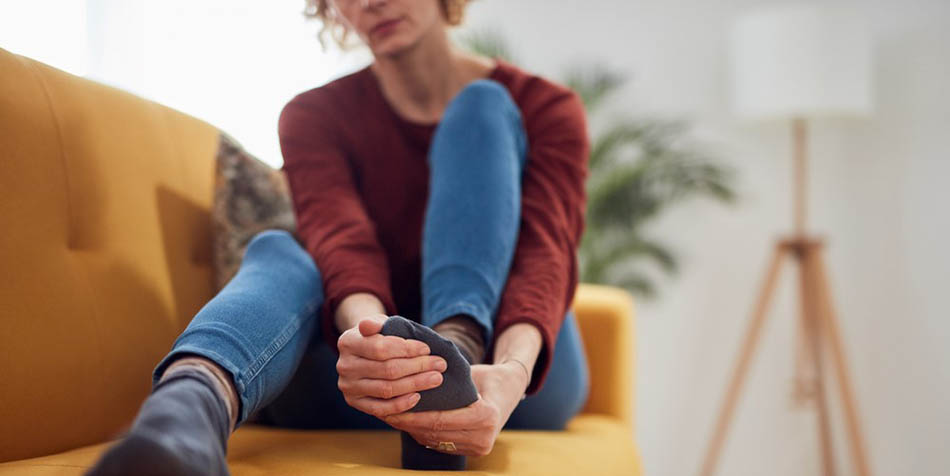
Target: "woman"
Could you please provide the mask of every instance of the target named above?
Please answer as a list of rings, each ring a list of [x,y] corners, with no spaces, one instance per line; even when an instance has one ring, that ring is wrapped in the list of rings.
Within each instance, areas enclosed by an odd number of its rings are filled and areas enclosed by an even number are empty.
[[[370,66],[295,96],[284,108],[279,123],[281,147],[297,219],[297,237],[280,230],[264,230],[249,243],[240,269],[227,286],[201,309],[153,373],[153,389],[127,435],[105,454],[90,474],[132,473],[161,464],[175,474],[226,474],[226,443],[230,433],[246,421],[293,428],[398,428],[423,445],[458,455],[487,455],[502,428],[560,429],[581,407],[587,396],[586,364],[570,303],[577,283],[576,251],[583,228],[588,146],[583,105],[575,92],[503,61],[464,52],[450,43],[447,28],[460,23],[466,0],[309,0],[312,15],[321,18],[328,29],[357,34],[374,54]],[[399,313],[429,327],[455,343],[470,363],[478,400],[456,410],[409,412],[424,391],[440,387],[447,364],[422,341],[381,334],[386,317]]]

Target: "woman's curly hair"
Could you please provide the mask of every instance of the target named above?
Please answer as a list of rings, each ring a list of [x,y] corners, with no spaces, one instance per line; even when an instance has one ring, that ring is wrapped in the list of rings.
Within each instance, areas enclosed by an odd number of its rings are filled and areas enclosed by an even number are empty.
[[[316,36],[325,52],[327,48],[325,37],[329,35],[342,50],[348,49],[347,40],[349,33],[338,17],[338,13],[330,5],[329,0],[305,0],[306,6],[303,14],[306,19],[317,19],[321,21],[322,27]],[[466,6],[471,0],[438,0],[444,17],[449,25],[454,26],[461,24]]]

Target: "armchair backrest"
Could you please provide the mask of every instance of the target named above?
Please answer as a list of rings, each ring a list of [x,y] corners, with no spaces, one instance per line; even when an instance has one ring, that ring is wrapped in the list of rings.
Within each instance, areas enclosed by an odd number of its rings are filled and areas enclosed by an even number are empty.
[[[192,316],[212,296],[209,216],[218,130],[207,123],[129,93],[73,75],[0,48],[0,378],[0,462],[49,453],[112,438],[129,423],[149,390],[151,370]]]

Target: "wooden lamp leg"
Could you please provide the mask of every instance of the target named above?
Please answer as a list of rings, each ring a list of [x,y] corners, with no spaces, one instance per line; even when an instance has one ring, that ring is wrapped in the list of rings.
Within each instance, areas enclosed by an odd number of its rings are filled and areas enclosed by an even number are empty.
[[[799,290],[799,314],[796,320],[795,354],[795,363],[792,400],[795,405],[803,407],[813,402],[816,395],[816,376],[814,372],[815,367],[811,361],[813,357],[810,346],[809,333],[808,306],[805,305],[805,288],[800,283]],[[801,273],[803,269],[800,262],[801,256],[796,256],[799,260],[799,272]]]
[[[823,332],[827,334],[834,362],[848,430],[855,470],[859,476],[871,476],[870,467],[868,461],[855,398],[852,387],[843,347],[831,299],[830,288],[822,255],[819,248],[815,253],[813,271],[814,280],[818,291],[819,319]]]
[[[781,263],[788,250],[784,244],[778,243],[776,247],[751,318],[735,368],[721,408],[712,439],[706,453],[701,472],[703,476],[711,476],[715,467],[748,367],[749,363],[754,352],[773,292],[776,285]]]
[[[797,252],[801,253],[799,271],[801,304],[804,314],[807,343],[811,356],[810,360],[813,367],[815,387],[814,391],[818,412],[818,430],[824,476],[835,476],[834,456],[831,436],[830,421],[826,397],[822,356],[822,336],[819,313],[819,294],[814,272],[816,265],[818,243],[802,241]]]

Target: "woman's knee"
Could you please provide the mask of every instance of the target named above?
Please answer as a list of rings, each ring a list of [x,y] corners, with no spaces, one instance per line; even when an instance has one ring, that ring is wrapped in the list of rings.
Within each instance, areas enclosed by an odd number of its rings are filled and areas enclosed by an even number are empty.
[[[277,259],[302,260],[305,256],[310,257],[297,241],[293,234],[283,229],[266,229],[255,234],[249,241],[245,249],[244,256],[244,260],[251,260],[260,258]]]
[[[246,252],[250,252],[250,250],[263,247],[286,246],[288,240],[296,242],[292,234],[288,231],[283,229],[272,228],[263,230],[252,236],[248,243]]]
[[[515,137],[516,147],[523,156],[527,143],[526,134],[520,110],[507,88],[497,81],[485,78],[480,78],[469,83],[450,101],[443,115],[443,122],[459,121],[465,130],[482,127],[488,132],[501,130],[508,132]],[[499,126],[507,126],[507,128],[500,129]]]
[[[517,111],[517,107],[507,88],[499,82],[485,78],[479,78],[467,84],[449,103],[447,112],[459,109],[470,111],[481,111],[497,113],[498,111],[511,110]]]

